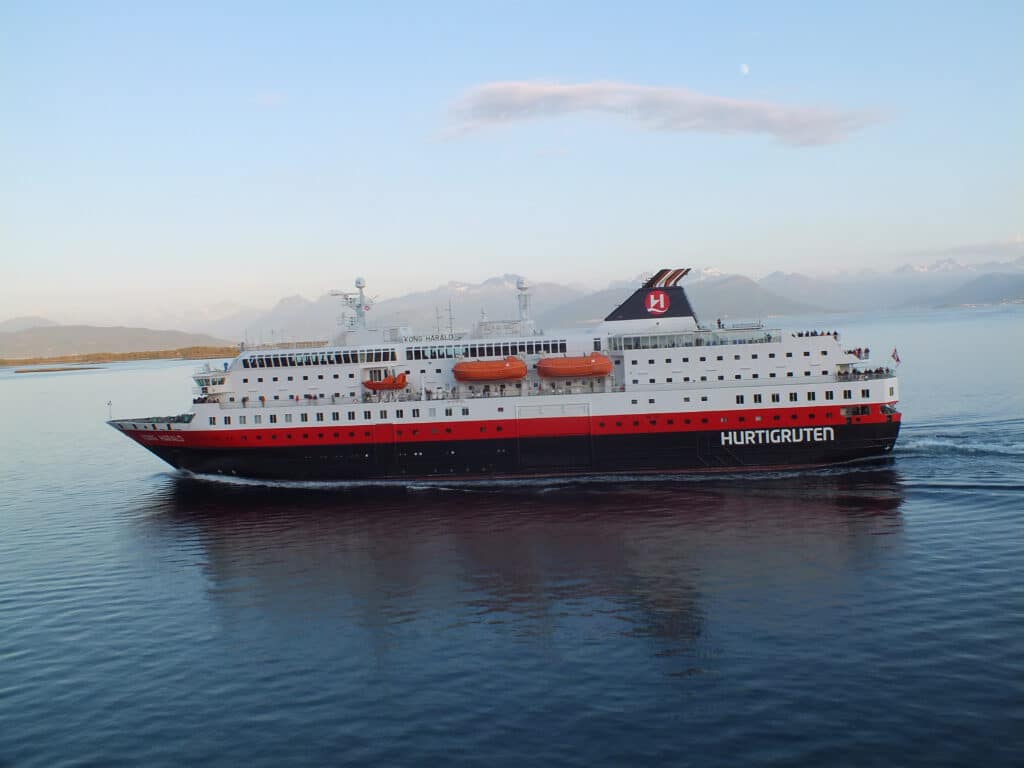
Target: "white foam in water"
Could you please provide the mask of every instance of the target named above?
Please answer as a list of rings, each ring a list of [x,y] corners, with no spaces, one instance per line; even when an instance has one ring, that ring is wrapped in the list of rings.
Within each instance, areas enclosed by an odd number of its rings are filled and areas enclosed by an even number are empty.
[[[967,437],[946,436],[902,438],[896,442],[896,454],[916,453],[931,455],[991,455],[1024,456],[1024,443],[1014,441],[1005,443],[985,441],[972,441]]]

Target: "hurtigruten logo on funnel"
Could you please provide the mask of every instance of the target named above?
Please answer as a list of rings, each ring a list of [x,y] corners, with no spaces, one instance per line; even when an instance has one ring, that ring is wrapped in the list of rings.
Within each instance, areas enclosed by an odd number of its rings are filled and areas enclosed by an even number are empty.
[[[669,296],[665,291],[659,290],[650,291],[646,296],[645,303],[646,312],[656,315],[661,315],[667,312],[670,307],[670,300]]]

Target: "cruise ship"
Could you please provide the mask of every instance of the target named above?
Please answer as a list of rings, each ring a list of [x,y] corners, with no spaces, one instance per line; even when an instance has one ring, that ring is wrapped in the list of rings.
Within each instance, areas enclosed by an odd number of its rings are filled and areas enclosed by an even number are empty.
[[[832,330],[784,331],[758,324],[700,323],[680,282],[689,269],[661,269],[591,330],[550,334],[539,330],[531,318],[529,285],[522,279],[517,284],[518,318],[505,321],[480,321],[472,332],[416,336],[405,327],[371,329],[366,318],[372,303],[358,278],[355,292],[339,293],[347,310],[345,325],[335,342],[244,348],[235,360],[195,371],[192,410],[181,415],[109,420],[109,424],[178,470],[193,474],[276,480],[496,479],[526,477],[761,470],[819,466],[890,456],[901,424],[897,376],[888,366],[872,366],[869,349],[853,346]]]

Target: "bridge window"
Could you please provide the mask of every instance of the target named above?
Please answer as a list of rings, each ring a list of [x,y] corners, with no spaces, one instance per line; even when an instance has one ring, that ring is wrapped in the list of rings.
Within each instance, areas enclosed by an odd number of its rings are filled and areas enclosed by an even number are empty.
[[[308,418],[309,414],[307,413],[301,413],[300,416],[300,421],[303,422],[308,422]]]
[[[771,397],[771,401],[774,402],[780,402],[780,397],[779,393],[772,393]]]
[[[370,420],[372,417],[372,412],[368,410],[363,411],[364,420]]]
[[[843,390],[843,399],[851,399],[852,397],[852,391],[850,390]]]
[[[230,425],[231,423],[231,418],[230,416],[226,416],[222,418],[225,425]]]
[[[340,419],[340,413],[338,412],[332,412],[331,415],[332,421],[339,421]]]
[[[870,397],[870,390],[868,389],[862,389],[861,392],[861,397],[866,398]]]
[[[825,399],[828,400],[834,400],[834,392],[830,390],[826,390],[828,391],[825,391]]]
[[[739,404],[743,404],[744,402],[744,395],[736,395],[736,403]]]
[[[216,423],[216,417],[209,417],[209,424],[211,425],[215,425]]]
[[[758,403],[758,404],[762,402],[762,395],[760,394],[754,394],[753,399],[754,403]]]
[[[273,424],[273,423],[277,423],[277,415],[275,414],[270,414],[269,417],[269,422]]]
[[[816,398],[816,393],[814,392],[807,392],[806,397],[807,401],[814,401]]]
[[[798,394],[794,392],[790,392],[792,393],[789,393],[789,401],[792,402],[796,402],[798,399]]]

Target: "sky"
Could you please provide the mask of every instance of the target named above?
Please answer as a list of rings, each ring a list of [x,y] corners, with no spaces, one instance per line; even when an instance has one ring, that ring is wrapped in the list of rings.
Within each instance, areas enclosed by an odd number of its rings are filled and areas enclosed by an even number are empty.
[[[506,272],[594,287],[666,266],[710,267],[757,276],[781,269],[815,274],[890,267],[937,254],[1020,240],[1024,222],[1024,3],[885,3],[257,2],[8,2],[0,6],[0,317],[33,314],[65,322],[140,323],[174,315],[216,313],[237,305],[263,307],[294,293],[314,298],[364,275],[373,295],[392,296],[454,280],[476,281]]]

